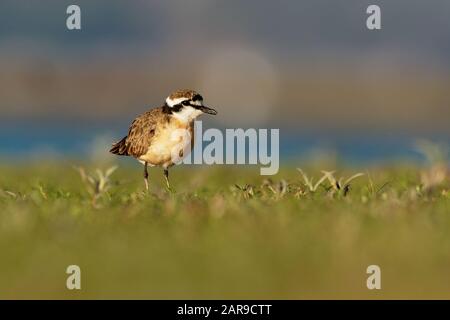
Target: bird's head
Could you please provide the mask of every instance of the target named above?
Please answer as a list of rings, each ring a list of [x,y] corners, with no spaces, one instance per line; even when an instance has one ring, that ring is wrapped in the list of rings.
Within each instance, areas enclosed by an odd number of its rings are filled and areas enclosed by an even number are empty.
[[[215,115],[217,114],[217,111],[203,104],[203,97],[198,93],[192,90],[177,90],[167,97],[164,108],[169,113],[180,120],[188,122],[192,121],[200,115],[204,113]]]

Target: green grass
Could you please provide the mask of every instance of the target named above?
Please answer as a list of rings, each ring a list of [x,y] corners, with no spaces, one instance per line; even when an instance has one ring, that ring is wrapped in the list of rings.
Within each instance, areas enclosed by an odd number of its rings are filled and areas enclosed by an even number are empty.
[[[59,164],[46,163],[26,166],[0,165],[0,298],[237,298],[288,298],[450,298],[450,184],[448,179],[427,186],[420,168],[409,166],[368,168],[365,175],[354,180],[347,195],[330,187],[326,179],[315,192],[310,192],[295,167],[283,167],[279,174],[269,180],[259,175],[256,168],[246,169],[223,166],[198,168],[178,167],[171,170],[171,181],[176,191],[172,195],[164,190],[162,170],[150,169],[151,193],[144,195],[141,167],[119,167],[112,175],[106,191],[93,203],[88,184],[84,183],[69,163]],[[382,290],[369,291],[366,287],[366,267],[372,264],[380,265],[382,274]],[[72,264],[80,265],[82,291],[66,290],[66,267]],[[318,179],[321,175],[320,168],[308,167],[304,171]],[[336,174],[348,177],[361,170],[346,168]]]

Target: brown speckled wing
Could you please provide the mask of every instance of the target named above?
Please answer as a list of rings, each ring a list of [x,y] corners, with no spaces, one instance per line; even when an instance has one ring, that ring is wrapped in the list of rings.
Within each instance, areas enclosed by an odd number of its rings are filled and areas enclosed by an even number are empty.
[[[165,120],[166,115],[162,112],[162,108],[156,108],[145,113],[140,116],[134,120],[130,127],[128,135],[125,142],[128,154],[137,158],[143,155],[147,152],[148,148],[151,144],[151,141],[155,133],[157,123],[160,123]]]

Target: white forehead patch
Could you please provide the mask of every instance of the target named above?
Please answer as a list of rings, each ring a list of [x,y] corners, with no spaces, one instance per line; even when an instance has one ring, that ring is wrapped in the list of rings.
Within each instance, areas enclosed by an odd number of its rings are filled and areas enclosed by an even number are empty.
[[[171,99],[169,96],[166,100],[167,105],[170,107],[172,107],[186,100],[190,100],[184,97],[181,98]],[[191,104],[199,106],[201,106],[203,105],[203,101],[201,100],[197,100],[195,101],[191,101]]]
[[[166,102],[169,107],[172,107],[182,102],[183,101],[188,100],[188,99],[184,97],[180,98],[172,99],[169,97],[167,97]]]

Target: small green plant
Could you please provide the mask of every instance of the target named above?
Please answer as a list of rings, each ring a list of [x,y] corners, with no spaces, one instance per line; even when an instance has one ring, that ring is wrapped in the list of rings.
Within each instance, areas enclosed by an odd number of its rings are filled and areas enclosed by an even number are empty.
[[[112,183],[111,182],[110,177],[116,170],[118,166],[114,166],[109,168],[104,172],[100,169],[96,169],[95,174],[86,173],[86,170],[82,167],[77,167],[75,168],[79,173],[84,184],[86,188],[87,193],[91,196],[91,202],[94,207],[98,207],[98,199],[102,197],[111,187]]]
[[[324,182],[327,177],[324,175],[314,184],[313,180],[315,179],[313,177],[309,178],[305,172],[302,169],[298,168],[297,169],[300,173],[301,174],[304,181],[304,185],[308,188],[310,192],[316,192],[316,191],[320,185]]]
[[[323,172],[325,178],[329,181],[330,185],[328,189],[331,194],[342,194],[346,196],[350,190],[351,182],[355,179],[364,175],[364,173],[357,173],[346,179],[343,177],[336,179],[334,175],[336,171],[322,171],[322,174]]]
[[[275,183],[270,179],[265,179],[261,185],[261,189],[267,188],[272,194],[274,196],[277,198],[281,198],[282,197],[287,193],[288,193],[289,187],[290,187],[287,182],[283,179],[277,183]]]
[[[240,191],[240,193],[244,199],[249,199],[254,197],[256,193],[255,191],[255,187],[251,185],[245,184],[244,186],[240,186],[237,184],[235,184],[235,188]]]
[[[302,169],[298,168],[297,169],[302,176],[304,181],[304,185],[308,188],[311,193],[316,192],[319,187],[320,187],[327,179],[330,185],[326,190],[331,194],[342,193],[345,197],[350,190],[350,183],[355,179],[359,177],[364,175],[364,173],[358,173],[346,179],[343,177],[336,179],[334,175],[336,171],[326,171],[322,170],[323,175],[314,185],[313,178],[309,178],[305,172]]]
[[[18,197],[18,195],[10,191],[6,190],[0,190],[1,193],[0,194],[5,197],[10,197],[14,199],[17,199]]]

